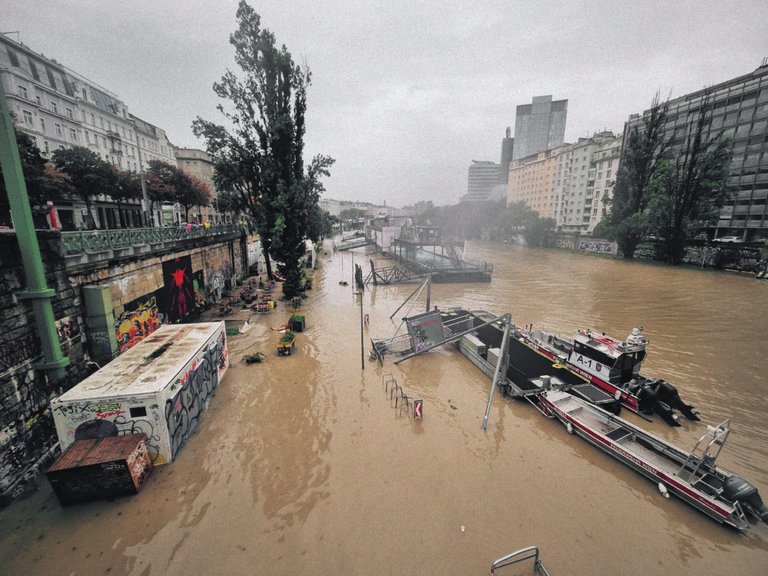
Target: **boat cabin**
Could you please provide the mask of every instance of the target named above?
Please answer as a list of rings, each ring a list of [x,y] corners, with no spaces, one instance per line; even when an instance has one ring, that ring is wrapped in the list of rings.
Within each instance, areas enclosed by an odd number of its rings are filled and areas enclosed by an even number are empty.
[[[620,341],[601,333],[588,330],[580,330],[574,338],[573,345],[569,358],[569,362],[587,372],[613,384],[622,385],[639,376],[641,364],[645,357],[647,341],[642,335],[642,328],[633,328],[632,332],[625,342]]]

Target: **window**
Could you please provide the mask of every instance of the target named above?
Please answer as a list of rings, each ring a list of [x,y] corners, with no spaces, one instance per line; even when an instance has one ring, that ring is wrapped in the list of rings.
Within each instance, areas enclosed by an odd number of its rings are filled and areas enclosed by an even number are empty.
[[[68,108],[66,108],[66,115],[71,119],[73,119],[73,114],[72,109]]]
[[[44,150],[46,154],[50,153],[50,148],[49,143],[48,141],[44,141]]]
[[[86,100],[87,100],[87,93],[85,88],[82,88],[82,98]]]
[[[99,118],[100,125],[103,130],[104,127],[104,122],[102,117]]]
[[[74,142],[77,142],[77,134],[75,129],[71,128],[69,130],[70,140]]]
[[[26,124],[32,126],[34,125],[33,120],[33,116],[31,112],[27,110],[23,110],[24,122]]]
[[[40,122],[41,132],[45,133],[46,128],[45,124],[45,120],[42,118],[40,118]]]
[[[51,102],[51,109],[54,113],[58,114],[58,106],[56,102]]]
[[[40,96],[41,95],[36,95],[36,103],[40,106],[42,106],[42,100]]]
[[[55,128],[55,132],[57,136],[62,136],[62,129],[60,124],[56,123],[54,125]]]
[[[28,99],[28,92],[26,88],[26,87],[20,85],[16,88],[18,88],[18,95],[25,100]]]
[[[93,113],[91,113],[90,116],[90,124],[95,126],[95,118]]]

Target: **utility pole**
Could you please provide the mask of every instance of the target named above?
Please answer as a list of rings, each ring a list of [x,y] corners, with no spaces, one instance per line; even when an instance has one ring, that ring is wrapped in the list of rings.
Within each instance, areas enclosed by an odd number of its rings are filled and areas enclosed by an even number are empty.
[[[47,287],[44,269],[34,225],[19,154],[13,122],[8,107],[4,89],[0,81],[0,162],[12,215],[13,223],[22,259],[27,288],[17,293],[17,298],[31,302],[40,338],[43,360],[33,364],[33,368],[45,370],[54,381],[64,378],[66,374],[65,368],[70,364],[70,359],[62,354],[55,323],[51,300],[55,295],[55,291]]]

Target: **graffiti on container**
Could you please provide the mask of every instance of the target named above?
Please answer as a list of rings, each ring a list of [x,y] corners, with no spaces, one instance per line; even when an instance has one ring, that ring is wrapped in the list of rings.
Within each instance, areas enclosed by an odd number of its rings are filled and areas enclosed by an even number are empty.
[[[119,348],[121,353],[133,346],[160,327],[162,323],[163,315],[159,311],[155,295],[149,295],[129,303],[116,322],[115,327],[115,333]]]
[[[222,339],[214,346],[208,348],[205,352],[177,382],[178,392],[174,397],[167,400],[165,407],[165,414],[171,445],[171,458],[175,458],[179,449],[184,442],[195,430],[200,415],[219,384],[220,364],[222,356],[225,352]]]
[[[11,341],[0,344],[0,369],[5,370],[22,364],[27,361],[38,356],[41,350],[39,339],[33,334],[27,334],[14,339]]]
[[[147,445],[149,453],[154,462],[160,453],[160,436],[156,434],[154,425],[148,419],[127,417],[124,410],[119,409],[121,403],[95,403],[85,402],[75,405],[58,406],[55,410],[67,416],[68,421],[74,423],[80,422],[75,430],[69,430],[68,435],[76,440],[137,434],[144,434],[147,439]],[[106,410],[104,408],[109,406],[118,407]]]
[[[556,241],[556,247],[571,250],[575,250],[575,246],[573,240],[569,238],[558,238]]]
[[[96,419],[107,419],[111,418],[125,414],[125,410],[110,410],[112,411],[101,412],[97,412],[95,416]]]
[[[121,404],[118,402],[89,402],[87,401],[74,404],[67,404],[58,406],[53,410],[66,417],[76,416],[84,414],[88,416],[121,409]]]

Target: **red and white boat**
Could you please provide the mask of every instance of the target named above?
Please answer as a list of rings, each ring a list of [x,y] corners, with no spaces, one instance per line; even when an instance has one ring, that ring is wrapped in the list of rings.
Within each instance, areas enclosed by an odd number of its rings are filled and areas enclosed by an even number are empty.
[[[716,427],[708,426],[708,431],[688,453],[616,416],[573,395],[560,390],[549,390],[539,396],[540,409],[547,415],[555,417],[562,422],[570,433],[575,433],[595,446],[658,484],[660,492],[667,497],[672,494],[719,522],[741,530],[749,528],[751,518],[768,523],[768,508],[763,503],[757,489],[741,478],[716,466],[715,462],[730,432],[728,420]]]
[[[640,373],[641,365],[646,355],[647,340],[642,334],[642,328],[634,328],[626,340],[622,341],[592,330],[581,330],[570,340],[527,326],[516,331],[510,350],[510,360],[513,364],[516,358],[525,358],[523,347],[551,361],[554,369],[564,369],[620,400],[623,406],[636,413],[643,415],[659,414],[668,424],[678,425],[676,411],[691,420],[699,420],[699,415],[691,406],[682,401],[675,387],[664,380],[647,377]]]

